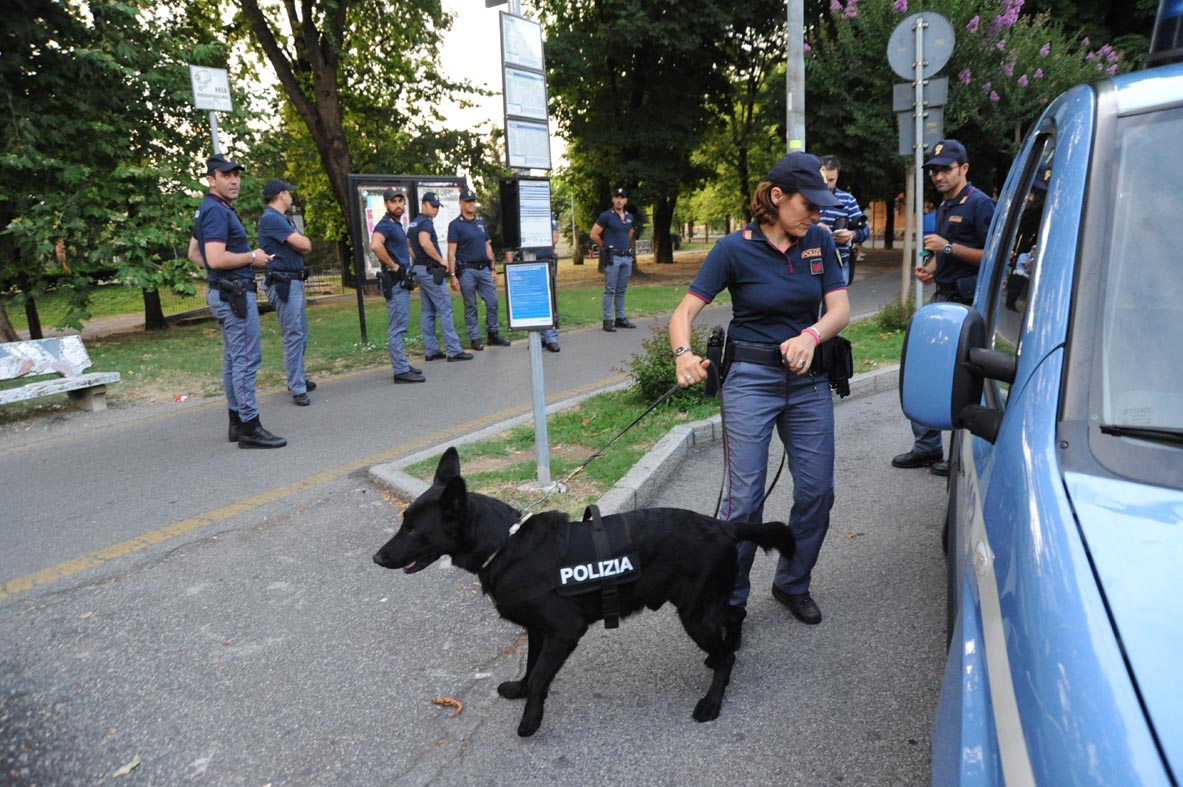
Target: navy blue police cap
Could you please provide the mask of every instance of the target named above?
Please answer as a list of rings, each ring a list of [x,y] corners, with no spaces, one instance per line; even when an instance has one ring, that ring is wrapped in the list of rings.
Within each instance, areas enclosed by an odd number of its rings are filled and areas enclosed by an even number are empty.
[[[803,152],[795,152],[783,156],[772,168],[765,179],[787,193],[799,192],[818,207],[834,207],[843,204],[830,191],[825,173],[825,166],[819,157]]]
[[[298,188],[293,184],[288,183],[280,179],[270,179],[265,184],[263,188],[263,193],[264,199],[270,201],[284,191],[294,191]]]
[[[923,168],[936,167],[945,167],[951,164],[965,164],[968,160],[966,150],[960,142],[954,139],[946,139],[936,144],[933,149],[933,156],[923,164]]]
[[[463,202],[477,201],[477,196],[474,191],[473,191],[467,187],[463,187],[460,192],[459,200]]]
[[[432,191],[428,191],[423,194],[421,200],[424,203],[430,204],[434,207],[439,207],[441,203],[436,192]]]
[[[398,198],[405,200],[407,195],[403,189],[398,189],[391,187],[389,187],[384,190],[383,197],[385,201],[392,201]]]
[[[219,153],[211,156],[207,160],[207,175],[211,175],[216,171],[226,173],[243,170],[242,166],[232,159],[227,159],[223,154]]]
[[[628,198],[628,194],[626,190],[622,187],[614,190],[612,194],[613,197],[621,197]]]

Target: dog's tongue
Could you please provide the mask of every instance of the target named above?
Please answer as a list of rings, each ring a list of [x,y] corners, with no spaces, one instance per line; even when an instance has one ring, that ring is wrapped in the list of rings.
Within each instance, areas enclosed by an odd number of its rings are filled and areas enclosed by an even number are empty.
[[[406,565],[401,569],[406,573],[412,573],[413,570],[416,564],[414,560]]]

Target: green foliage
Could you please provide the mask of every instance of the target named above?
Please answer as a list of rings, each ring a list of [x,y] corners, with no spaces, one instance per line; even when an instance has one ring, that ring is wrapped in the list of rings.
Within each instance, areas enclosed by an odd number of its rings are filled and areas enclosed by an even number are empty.
[[[642,353],[632,355],[628,363],[628,370],[632,377],[631,389],[647,404],[659,400],[677,381],[675,360],[670,348],[668,327],[659,323],[651,327],[650,334],[642,343]],[[704,398],[702,385],[681,389],[666,401],[673,406],[684,408]],[[709,330],[702,326],[695,326],[692,332],[691,347],[695,354],[705,357]]]
[[[905,330],[916,310],[915,305],[910,301],[903,307],[897,300],[881,308],[872,319],[876,328],[884,332]]]
[[[972,181],[987,190],[1000,186],[1023,135],[1051,99],[1071,86],[1135,67],[1143,52],[1120,52],[1078,39],[1047,13],[1019,13],[1024,4],[1015,0],[946,0],[934,9],[950,20],[955,36],[955,52],[940,74],[949,78],[949,96],[944,119],[945,136],[964,141],[970,154]],[[921,3],[834,1],[809,29],[806,62],[806,104],[809,114],[809,149],[838,154],[844,163],[844,180],[861,199],[892,198],[900,191],[901,174],[907,162],[895,154],[898,131],[892,108],[892,84],[903,81],[886,66],[885,55],[889,34],[906,16],[927,6]]]

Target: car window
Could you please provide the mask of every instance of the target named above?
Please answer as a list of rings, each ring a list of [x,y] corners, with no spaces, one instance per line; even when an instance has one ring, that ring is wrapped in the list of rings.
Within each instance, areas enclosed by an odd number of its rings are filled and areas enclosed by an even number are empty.
[[[1047,190],[1053,166],[1054,138],[1046,134],[1033,147],[1029,159],[1034,165],[1027,168],[1025,196],[1013,203],[1018,216],[1008,218],[1002,229],[1007,235],[999,246],[1000,260],[991,283],[990,297],[992,302],[989,314],[992,321],[991,349],[1015,355],[1021,352],[1021,333],[1030,292],[1030,285],[1039,260],[1038,239],[1044,216]],[[1004,408],[1009,394],[1010,384],[1004,381],[988,381],[997,407]]]
[[[1176,353],[1183,352],[1183,259],[1175,223],[1183,202],[1183,157],[1177,153],[1183,136],[1183,108],[1123,119],[1118,124],[1118,143],[1113,151],[1115,189],[1102,284],[1100,354],[1101,421],[1103,425],[1183,430],[1183,364]]]

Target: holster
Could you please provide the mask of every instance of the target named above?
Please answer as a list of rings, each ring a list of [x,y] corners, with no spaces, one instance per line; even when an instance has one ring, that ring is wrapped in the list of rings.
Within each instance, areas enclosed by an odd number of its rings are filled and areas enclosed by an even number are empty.
[[[398,276],[396,273],[382,266],[377,275],[377,280],[381,293],[385,300],[389,301],[393,296],[393,290],[397,282]]]
[[[289,300],[291,283],[294,280],[304,280],[306,271],[297,272],[275,271],[268,271],[264,279],[264,286],[275,287],[276,295],[280,301],[285,303]]]
[[[247,292],[257,292],[257,285],[255,281],[236,278],[222,278],[217,280],[217,286],[219,290],[219,296],[222,302],[229,304],[233,314],[240,319],[246,319],[248,312]]]
[[[431,276],[434,282],[437,286],[443,284],[447,275],[447,271],[446,267],[432,261],[427,263],[427,269]]]
[[[612,264],[613,249],[610,247],[602,247],[601,250],[598,261],[598,269],[602,274],[606,269],[606,267]]]

